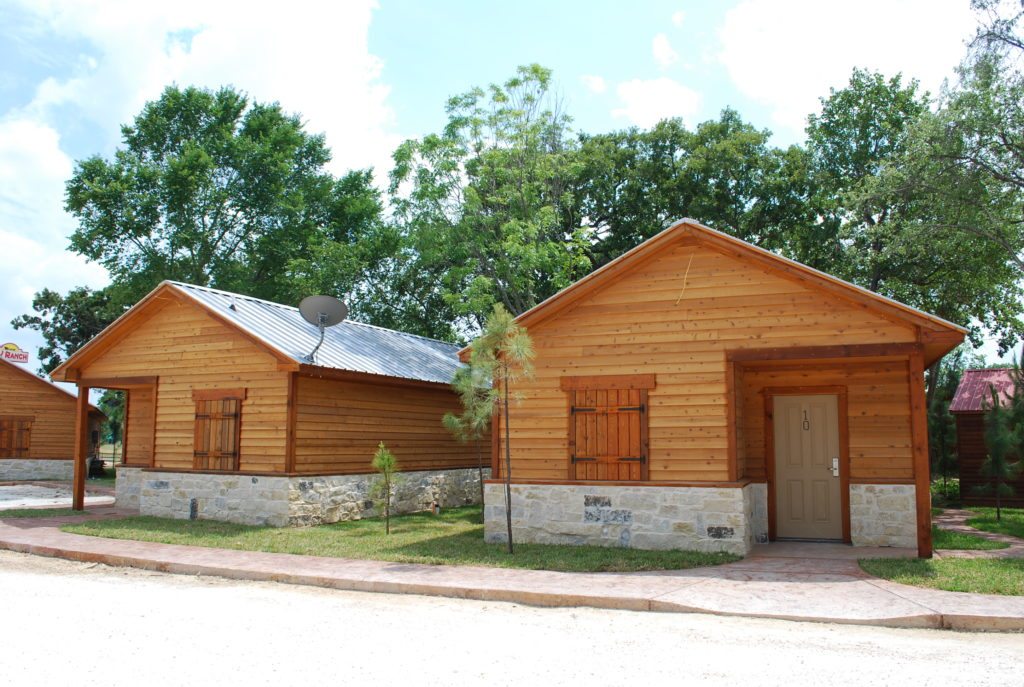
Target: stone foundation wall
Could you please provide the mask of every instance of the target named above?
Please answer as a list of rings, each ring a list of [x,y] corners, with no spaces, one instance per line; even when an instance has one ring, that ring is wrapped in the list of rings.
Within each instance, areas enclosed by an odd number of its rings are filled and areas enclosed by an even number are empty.
[[[128,469],[122,478],[122,470],[118,470],[117,489],[118,505],[129,506],[135,498],[141,514],[182,519],[207,519],[255,525],[286,526],[315,525],[378,515],[383,509],[369,497],[375,475],[319,476],[287,477],[144,471]],[[443,508],[479,503],[479,482],[477,469],[399,473],[394,498],[394,512],[401,513],[428,510],[435,501]]]
[[[769,530],[767,496],[767,483],[752,483],[743,488],[744,509],[747,516],[752,537],[754,543],[767,543],[769,539]]]
[[[375,516],[383,513],[382,504],[374,502],[370,497],[370,488],[377,475],[349,475],[345,476],[315,476],[291,478],[288,489],[289,525],[314,525]],[[393,502],[394,513],[405,513],[429,510],[435,502],[443,509],[480,503],[479,473],[476,468],[439,471],[422,471],[399,473],[394,489]],[[490,476],[490,469],[484,469],[484,480]]]
[[[115,490],[115,505],[120,508],[139,508],[142,484],[145,474],[142,468],[121,466],[116,469]]]
[[[39,480],[73,480],[74,464],[72,459],[0,459],[0,481]]]
[[[757,489],[724,488],[579,485],[537,485],[513,484],[512,489],[512,515],[513,539],[522,542],[585,545],[618,546],[645,549],[678,549],[708,551],[723,551],[743,555],[750,551],[754,538],[750,515],[758,511],[760,501]],[[489,542],[504,542],[507,536],[503,484],[487,484],[485,491],[485,539]],[[767,532],[767,520],[765,516],[763,530]]]
[[[915,485],[876,485],[854,484],[850,486],[850,519],[852,544],[856,546],[880,546],[916,548],[917,544]]]

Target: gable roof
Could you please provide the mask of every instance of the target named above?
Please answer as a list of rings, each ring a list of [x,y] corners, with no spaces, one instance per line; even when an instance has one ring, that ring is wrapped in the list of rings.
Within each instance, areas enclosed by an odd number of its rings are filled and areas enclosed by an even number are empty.
[[[67,371],[88,360],[104,339],[126,329],[132,319],[141,317],[150,304],[171,296],[197,305],[220,322],[235,329],[282,362],[294,369],[307,366],[427,382],[449,384],[460,365],[457,356],[458,346],[440,341],[348,320],[326,330],[323,344],[317,353],[315,364],[305,358],[316,346],[319,336],[318,330],[302,318],[297,308],[235,293],[166,280],[53,372],[54,379],[63,378]]]
[[[926,357],[937,358],[949,351],[961,342],[967,330],[961,326],[850,283],[722,232],[710,228],[690,218],[684,218],[518,316],[515,321],[527,327],[535,326],[571,306],[588,295],[615,282],[616,278],[656,257],[663,250],[688,240],[707,245],[719,251],[740,259],[753,260],[765,268],[877,313],[881,316],[937,333],[940,339],[944,334],[949,341],[940,341],[941,354]],[[465,356],[470,348],[466,347],[460,351],[460,356]]]
[[[978,369],[968,370],[964,372],[950,405],[950,413],[984,412],[991,402],[991,389],[995,388],[1001,406],[1008,402],[1014,390],[1015,384],[1012,369],[1005,368],[1001,369]]]
[[[4,370],[11,370],[17,375],[21,375],[30,380],[41,385],[45,386],[48,391],[61,393],[67,396],[72,400],[77,399],[77,395],[69,390],[38,376],[19,366],[6,360],[0,359],[0,373]],[[106,416],[100,409],[89,403],[90,413]]]

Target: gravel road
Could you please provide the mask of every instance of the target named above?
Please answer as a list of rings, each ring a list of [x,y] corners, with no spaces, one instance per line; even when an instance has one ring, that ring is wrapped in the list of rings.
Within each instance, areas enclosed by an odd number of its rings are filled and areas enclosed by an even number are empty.
[[[1024,685],[1024,635],[888,629],[693,615],[642,613],[588,609],[548,609],[501,603],[343,591],[166,574],[77,563],[0,551],[0,683],[7,686],[64,684],[83,685],[370,685],[518,685],[522,687],[689,684],[754,685],[851,684],[880,685]]]

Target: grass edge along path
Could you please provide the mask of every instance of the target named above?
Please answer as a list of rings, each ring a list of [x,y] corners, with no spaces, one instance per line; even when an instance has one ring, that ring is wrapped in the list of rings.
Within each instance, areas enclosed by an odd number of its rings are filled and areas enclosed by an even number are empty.
[[[0,519],[17,518],[40,518],[81,516],[90,514],[88,510],[82,511],[77,511],[70,508],[19,508],[17,509],[0,510]]]
[[[742,557],[730,554],[672,550],[649,550],[609,547],[517,543],[515,554],[508,555],[503,544],[484,543],[479,506],[447,509],[439,515],[417,513],[392,517],[392,535],[385,535],[382,519],[356,520],[304,528],[259,527],[208,520],[179,520],[137,516],[63,525],[60,530],[71,533],[118,539],[251,551],[439,565],[467,565],[574,572],[629,572],[684,569],[717,565],[737,561]]]
[[[933,548],[941,550],[995,550],[1009,548],[1009,543],[991,540],[974,534],[942,529],[933,525],[932,531],[933,541]]]
[[[859,564],[864,571],[876,577],[898,583],[947,591],[1019,596],[1024,594],[1024,559],[964,558],[943,558],[939,559],[860,559]]]
[[[1003,508],[1001,514],[1001,520],[997,522],[994,507],[986,507],[972,506],[967,509],[976,514],[966,521],[967,525],[986,532],[1013,536],[1024,539],[1024,508]]]

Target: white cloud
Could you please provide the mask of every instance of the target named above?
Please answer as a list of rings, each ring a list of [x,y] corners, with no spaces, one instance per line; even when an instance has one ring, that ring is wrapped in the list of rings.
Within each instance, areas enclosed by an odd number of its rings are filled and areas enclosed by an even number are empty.
[[[605,79],[603,77],[594,75],[583,75],[581,79],[587,89],[591,92],[597,94],[602,94],[606,92],[607,86]]]
[[[39,80],[32,102],[0,114],[0,270],[0,340],[13,337],[27,347],[36,345],[24,331],[12,333],[7,324],[13,316],[30,311],[32,294],[44,287],[64,289],[77,285],[103,286],[105,271],[64,250],[74,221],[62,211],[64,184],[72,169],[64,127],[70,120],[80,130],[99,131],[100,135],[77,146],[108,156],[120,142],[120,125],[131,121],[145,102],[156,98],[169,83],[215,88],[230,84],[262,102],[278,101],[286,111],[302,113],[308,131],[325,134],[334,155],[331,170],[337,174],[354,168],[375,167],[378,185],[386,184],[391,152],[402,137],[395,131],[395,116],[388,103],[389,88],[380,80],[382,62],[369,52],[368,35],[374,0],[333,3],[293,0],[283,12],[279,2],[251,2],[241,11],[237,4],[192,0],[154,4],[132,0],[22,0],[27,25],[5,27],[9,33],[32,30],[81,52],[73,70]]]
[[[680,10],[673,13],[671,17],[672,24],[677,27],[681,27],[685,21],[686,13]]]
[[[612,115],[617,118],[627,118],[632,124],[647,128],[666,118],[681,117],[690,125],[701,104],[701,95],[671,78],[663,77],[650,80],[632,80],[618,84],[616,91],[624,106],[613,110]]]
[[[678,61],[679,57],[678,53],[674,50],[666,34],[660,33],[654,37],[652,44],[652,53],[657,64],[662,68],[666,68]]]
[[[721,47],[719,58],[739,91],[771,108],[775,123],[801,139],[807,115],[818,110],[818,98],[847,83],[853,67],[863,67],[890,75],[900,72],[906,77],[919,78],[923,87],[935,93],[963,54],[963,41],[973,32],[974,20],[968,2],[936,3],[932,0],[865,0],[855,3],[836,3],[817,0],[745,0],[727,13],[720,33]]]
[[[45,287],[63,290],[82,284],[101,285],[105,283],[105,272],[99,266],[87,263],[82,257],[65,251],[67,236],[73,226],[71,218],[63,212],[63,183],[72,172],[72,162],[59,146],[60,140],[56,130],[25,118],[0,121],[0,286],[0,342],[14,341],[35,355],[35,348],[43,342],[35,333],[27,330],[14,331],[9,324],[14,317],[30,312],[33,294]]]

